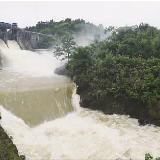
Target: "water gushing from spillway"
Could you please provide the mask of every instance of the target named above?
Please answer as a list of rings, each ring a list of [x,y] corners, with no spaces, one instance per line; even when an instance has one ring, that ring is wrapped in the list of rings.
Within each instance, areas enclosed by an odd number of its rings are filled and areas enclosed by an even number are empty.
[[[1,78],[0,83],[1,88],[0,91],[0,104],[17,116],[23,119],[25,123],[31,126],[34,126],[46,121],[52,120],[61,117],[74,110],[71,103],[72,96],[74,85],[69,79],[63,76],[58,76],[54,74],[54,69],[61,63],[55,59],[52,52],[42,51],[41,54],[34,52],[22,50],[20,48],[16,41],[9,41],[8,44],[9,49],[2,47],[0,52],[2,59],[3,69],[0,73]]]
[[[0,50],[3,49],[8,49],[7,45],[5,43],[1,38],[0,41]]]
[[[20,153],[26,155],[27,160],[41,160],[64,159],[89,159],[93,160],[102,159],[106,160],[121,159],[144,159],[144,155],[149,152],[155,157],[160,156],[160,127],[150,126],[139,126],[136,119],[132,119],[127,116],[113,115],[105,115],[101,112],[84,109],[79,106],[80,97],[76,93],[75,84],[66,77],[62,76],[58,76],[53,73],[54,68],[59,65],[59,62],[55,60],[52,54],[44,51],[40,54],[27,51],[22,51],[13,45],[17,44],[14,42],[9,44],[10,49],[5,48],[0,44],[3,63],[4,67],[0,74],[0,110],[2,118],[1,124],[8,133],[13,137],[13,141],[16,145]]]
[[[64,117],[51,121],[42,123],[36,127],[31,128],[27,125],[23,121],[1,107],[2,111],[2,124],[7,131],[14,137],[14,141],[18,148],[20,153],[24,153],[27,157],[28,160],[32,160],[37,159],[37,160],[66,159],[89,159],[94,160],[101,159],[106,160],[119,159],[144,159],[144,155],[149,152],[155,156],[159,156],[160,150],[160,143],[159,145],[160,138],[159,134],[160,132],[160,128],[151,126],[139,126],[137,120],[129,118],[128,116],[110,115],[105,115],[99,112],[82,109],[76,112],[71,113]]]
[[[21,49],[18,43],[14,40],[8,40],[7,42],[8,44],[8,48],[11,49],[17,50],[21,50]]]
[[[38,54],[38,53],[25,50],[21,50],[17,43],[14,41],[9,41],[8,44],[9,49],[7,48],[2,48],[0,52],[2,60],[3,66],[3,70],[7,70],[9,71],[16,72],[24,74],[28,74],[34,76],[44,76],[48,75],[48,76],[52,75],[55,68],[59,66],[60,62],[55,59],[53,55],[53,53],[50,53],[46,52],[46,54]]]

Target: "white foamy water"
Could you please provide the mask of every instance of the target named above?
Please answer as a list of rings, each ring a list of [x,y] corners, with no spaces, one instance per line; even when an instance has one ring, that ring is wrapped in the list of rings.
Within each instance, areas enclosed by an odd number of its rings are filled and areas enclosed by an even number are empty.
[[[43,54],[39,55],[38,53],[24,50],[8,49],[2,49],[0,52],[2,58],[3,68],[5,70],[9,70],[9,71],[21,73],[29,75],[42,76],[48,76],[53,75],[54,71],[54,69],[61,63],[54,58],[52,53]]]
[[[18,44],[15,40],[10,40],[6,41],[8,42],[8,48],[11,49],[21,50],[20,46]]]
[[[54,72],[54,69],[60,66],[62,63],[56,59],[53,55],[52,50],[51,52],[43,51],[39,54],[35,52],[25,50],[21,50],[20,47],[16,41],[8,41],[8,47],[9,47],[8,49],[6,45],[1,39],[0,42],[0,54],[2,58],[3,70],[20,73],[25,75],[38,76],[52,76]]]
[[[27,158],[27,160],[41,160],[64,159],[69,159],[76,160],[83,159],[100,160],[131,159],[144,159],[145,153],[149,153],[156,157],[160,156],[160,127],[150,126],[139,126],[136,119],[132,119],[127,116],[113,115],[104,115],[103,113],[81,108],[79,104],[80,97],[76,93],[75,89],[71,97],[66,94],[71,91],[66,88],[66,92],[60,92],[61,88],[58,83],[66,83],[67,81],[64,77],[60,80],[53,75],[53,71],[60,63],[54,59],[53,54],[44,51],[39,54],[32,52],[19,50],[15,42],[11,43],[9,42],[10,49],[6,48],[5,44],[0,42],[1,51],[0,52],[3,64],[3,70],[0,74],[2,76],[0,80],[0,100],[4,103],[0,107],[0,112],[2,117],[1,124],[6,131],[13,137],[13,141],[16,145],[20,154],[24,154]],[[58,107],[60,112],[64,112],[64,107],[68,107],[67,102],[69,96],[72,101],[72,105],[74,108],[74,112],[73,110],[62,117],[55,119],[49,119],[40,123],[36,122],[37,126],[28,124],[30,117],[38,117],[40,114],[42,120],[48,113],[52,114],[53,110],[51,108]],[[53,102],[49,97],[53,97],[55,96],[56,103],[52,106]],[[44,97],[44,103],[41,102],[39,97]],[[65,100],[61,100],[61,95],[67,99]],[[12,103],[21,105],[13,107]],[[26,113],[25,109],[29,115],[24,118]],[[14,116],[13,112],[14,108],[16,111]],[[53,90],[49,90],[52,88],[56,88]],[[60,101],[64,101],[61,105]]]
[[[6,110],[1,106],[2,121],[2,125],[9,134],[13,136],[13,142],[17,145],[18,149],[21,154],[25,154],[28,160],[40,160],[63,159],[119,159],[144,159],[145,153],[151,153],[154,157],[159,156],[160,152],[160,127],[148,126],[139,126],[137,120],[129,118],[128,116],[110,115],[105,115],[99,112],[89,110],[80,108],[79,111],[74,112],[69,114],[65,117],[54,120],[55,121],[45,122],[37,127],[31,128],[24,123],[23,120],[18,118]]]
[[[1,38],[0,41],[0,50],[3,49],[8,49],[7,45],[5,43]]]

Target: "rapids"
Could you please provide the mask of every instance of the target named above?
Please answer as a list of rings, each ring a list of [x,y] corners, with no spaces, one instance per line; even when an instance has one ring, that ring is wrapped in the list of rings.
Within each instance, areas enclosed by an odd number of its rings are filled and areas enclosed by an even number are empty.
[[[74,83],[69,79],[67,77],[55,75],[53,71],[56,67],[61,65],[59,61],[57,61],[49,51],[42,50],[37,53],[28,51],[22,51],[13,40],[11,43],[10,41],[7,48],[0,40],[0,52],[2,59],[3,69],[0,73],[0,112],[2,117],[1,124],[6,131],[13,137],[13,141],[16,145],[20,154],[24,154],[27,158],[27,160],[41,160],[64,159],[96,159],[111,159],[144,159],[145,153],[149,153],[156,157],[160,156],[160,127],[156,127],[152,125],[139,126],[138,121],[127,116],[121,115],[105,115],[98,111],[94,111],[82,108],[79,105],[80,96],[76,94],[76,88]]]

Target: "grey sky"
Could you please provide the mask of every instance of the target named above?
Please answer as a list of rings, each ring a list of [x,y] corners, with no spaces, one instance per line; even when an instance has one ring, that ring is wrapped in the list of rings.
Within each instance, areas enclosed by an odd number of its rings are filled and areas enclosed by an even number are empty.
[[[19,27],[23,27],[35,25],[39,21],[48,21],[52,19],[55,21],[65,20],[63,19],[68,18],[76,19],[80,18],[95,24],[103,24],[104,27],[111,26],[127,26],[134,25],[138,24],[142,22],[147,23],[156,27],[160,28],[160,1],[147,1],[149,2],[141,1],[133,1],[135,2],[127,1],[0,1],[0,22],[6,22],[10,23],[17,22]]]

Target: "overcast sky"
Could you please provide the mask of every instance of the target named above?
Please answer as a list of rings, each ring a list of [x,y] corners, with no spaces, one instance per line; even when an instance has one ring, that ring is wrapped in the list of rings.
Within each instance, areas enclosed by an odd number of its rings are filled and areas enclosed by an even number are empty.
[[[127,26],[134,25],[142,23],[148,23],[153,26],[160,28],[160,1],[147,1],[149,2],[141,1],[133,1],[135,2],[127,1],[0,1],[0,22],[6,22],[10,23],[17,22],[19,27],[23,28],[27,26],[31,26],[36,25],[37,22],[42,21],[48,21],[52,19],[55,21],[59,21],[68,18],[76,19],[80,18],[97,25],[102,23],[104,27],[111,26],[124,26],[129,25]]]

